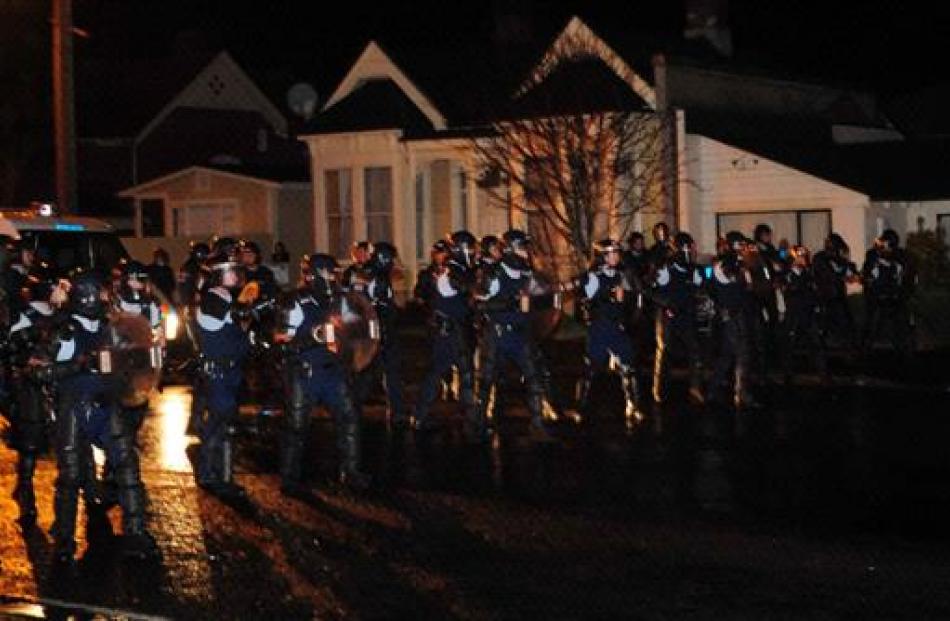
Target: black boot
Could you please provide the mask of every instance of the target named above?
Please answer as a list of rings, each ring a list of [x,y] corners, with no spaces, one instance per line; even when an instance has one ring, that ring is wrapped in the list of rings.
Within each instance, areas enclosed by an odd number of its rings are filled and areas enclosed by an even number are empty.
[[[341,426],[338,431],[339,437],[338,441],[341,462],[340,471],[340,484],[358,491],[366,490],[370,484],[370,477],[361,471],[361,440],[359,423],[349,423]]]
[[[17,469],[17,482],[14,490],[13,496],[19,507],[21,521],[28,522],[36,521],[37,513],[33,481],[36,462],[36,455],[27,451],[19,454]]]
[[[122,541],[122,555],[127,558],[131,558],[140,560],[153,559],[157,559],[161,557],[161,552],[153,536],[148,531],[136,532],[138,533],[124,534]]]
[[[690,371],[690,387],[688,393],[689,398],[697,405],[701,405],[705,404],[706,400],[702,387],[702,370],[699,365],[693,364]]]
[[[529,432],[532,441],[544,443],[554,442],[555,438],[552,434],[544,417],[544,408],[545,400],[543,395],[538,392],[529,393],[528,400],[528,406],[531,417]]]
[[[622,373],[622,385],[625,402],[625,420],[629,423],[638,423],[642,421],[644,416],[638,405],[640,396],[638,383],[635,371],[629,368],[623,368]]]
[[[304,449],[304,439],[298,434],[290,430],[285,430],[281,446],[280,459],[281,492],[286,495],[299,495],[303,490],[302,481],[302,457]]]

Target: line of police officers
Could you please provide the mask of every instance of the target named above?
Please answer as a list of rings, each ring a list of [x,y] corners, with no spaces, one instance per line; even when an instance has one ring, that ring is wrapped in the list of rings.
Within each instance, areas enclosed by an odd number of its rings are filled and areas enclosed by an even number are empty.
[[[38,259],[30,245],[13,243],[0,249],[0,295],[2,299],[2,370],[3,414],[10,420],[12,445],[18,453],[17,482],[14,492],[24,525],[33,525],[37,514],[33,480],[37,458],[46,450],[49,437],[53,437],[58,469],[54,500],[55,520],[51,530],[57,560],[71,561],[76,550],[75,537],[79,496],[83,495],[88,512],[101,518],[104,511],[115,504],[121,505],[123,530],[122,549],[125,555],[141,558],[157,555],[157,547],[145,524],[146,498],[140,472],[135,438],[147,408],[147,401],[128,401],[127,376],[112,368],[112,358],[103,354],[114,340],[109,330],[110,315],[123,314],[137,317],[145,326],[144,346],[161,339],[161,319],[159,301],[147,290],[147,268],[136,261],[124,261],[113,274],[104,276],[78,269],[67,279],[57,279],[53,267]],[[102,480],[98,480],[92,447],[102,448],[106,456]]]
[[[370,483],[361,468],[360,411],[371,390],[382,380],[392,422],[426,432],[436,427],[429,412],[447,375],[454,373],[466,439],[480,444],[489,438],[489,421],[498,415],[504,363],[515,364],[524,384],[532,438],[551,441],[551,423],[566,415],[540,344],[539,313],[559,309],[561,296],[575,295],[589,333],[577,403],[582,414],[589,409],[594,376],[607,371],[621,376],[625,417],[633,423],[643,418],[637,368],[650,340],[655,338],[652,398],[664,402],[670,354],[682,349],[689,363],[689,395],[695,402],[720,401],[728,389],[736,407],[755,407],[750,384],[767,373],[770,353],[778,352],[787,375],[795,348],[804,345],[817,371],[826,376],[825,343],[832,335],[857,348],[858,338],[847,302],[847,284],[864,276],[868,318],[861,343],[867,349],[887,326],[898,349],[905,351],[910,323],[907,300],[912,290],[912,271],[893,231],[886,231],[868,253],[860,276],[841,237],[833,233],[814,258],[803,245],[777,250],[766,225],[757,226],[753,240],[732,231],[721,240],[711,267],[698,266],[694,241],[685,231],[673,236],[662,222],[653,229],[654,245],[647,250],[642,234],[632,234],[625,249],[612,239],[597,242],[589,270],[559,284],[536,270],[531,238],[519,229],[479,239],[461,230],[432,245],[431,262],[420,274],[413,295],[427,307],[432,358],[411,416],[404,403],[394,287],[399,265],[395,248],[387,242],[355,244],[352,263],[343,273],[334,257],[319,252],[302,258],[299,288],[282,298],[254,243],[224,238],[196,245],[179,275],[179,300],[200,347],[190,428],[201,437],[196,475],[199,486],[222,497],[241,497],[244,492],[233,480],[233,435],[245,362],[255,347],[277,352],[286,395],[279,464],[283,493],[304,492],[303,473],[312,407],[326,406],[335,422],[341,483],[361,490]],[[57,283],[27,247],[13,249],[12,265],[0,259],[6,318],[4,388],[19,458],[16,495],[24,520],[36,519],[32,481],[37,455],[44,451],[48,425],[54,420],[58,470],[53,531],[58,559],[72,559],[78,495],[83,492],[90,511],[117,503],[122,507],[125,550],[135,556],[151,556],[157,549],[144,524],[145,501],[134,440],[145,409],[120,403],[108,372],[95,365],[110,310],[143,315],[158,334],[162,320],[143,265],[126,261],[111,284],[84,272]],[[371,365],[355,374],[344,360],[335,333],[347,308],[356,308],[355,295],[371,303],[379,323],[379,351]],[[704,356],[697,333],[702,319],[712,319],[718,347],[707,387],[702,385]],[[91,449],[95,444],[107,452],[105,482],[97,481]]]

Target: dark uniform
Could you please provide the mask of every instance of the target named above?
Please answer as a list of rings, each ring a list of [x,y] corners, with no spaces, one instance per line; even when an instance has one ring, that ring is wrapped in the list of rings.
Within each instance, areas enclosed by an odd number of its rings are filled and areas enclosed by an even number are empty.
[[[116,310],[122,313],[141,316],[147,320],[153,331],[160,331],[162,324],[162,318],[160,302],[148,289],[149,273],[145,266],[134,260],[124,264],[117,298],[115,302]],[[137,434],[149,405],[145,404],[134,408],[128,408],[126,412],[132,424],[133,431]]]
[[[899,246],[899,238],[893,230],[887,230],[876,240],[875,247],[868,251],[862,273],[865,294],[866,312],[862,347],[865,352],[869,352],[882,334],[888,334],[895,350],[900,354],[906,354],[910,348],[910,318],[908,304],[908,292],[912,290],[905,282],[907,275],[906,260]]]
[[[362,267],[350,280],[349,290],[366,296],[373,305],[379,319],[381,331],[380,351],[370,366],[356,375],[354,384],[357,406],[361,407],[367,400],[372,389],[382,381],[386,394],[390,420],[397,425],[407,422],[402,390],[402,353],[397,332],[399,312],[392,283],[392,275],[397,255],[395,247],[385,241],[372,246],[371,254]]]
[[[652,302],[656,308],[655,315],[656,344],[652,392],[654,401],[660,404],[664,399],[664,384],[669,362],[669,349],[675,343],[683,347],[688,359],[690,371],[690,395],[695,401],[703,402],[701,385],[702,357],[697,334],[697,295],[704,282],[703,276],[693,260],[694,244],[691,236],[682,232],[677,234],[674,241],[675,251],[658,269],[651,294]]]
[[[191,245],[191,251],[188,259],[179,271],[178,277],[177,302],[185,321],[185,328],[190,335],[195,348],[191,371],[192,397],[190,417],[185,433],[195,436],[199,435],[206,409],[205,397],[207,393],[205,383],[205,376],[198,367],[200,352],[200,331],[197,324],[197,305],[200,294],[206,287],[208,274],[206,264],[210,249],[206,243],[196,243]]]
[[[262,257],[260,249],[256,242],[243,239],[240,243],[240,249],[245,272],[246,282],[251,283],[257,283],[260,292],[259,298],[263,300],[271,300],[276,299],[278,288],[275,276],[272,270],[261,263]]]
[[[50,370],[59,380],[60,407],[56,427],[56,447],[58,472],[54,505],[56,518],[52,531],[57,558],[64,561],[72,559],[75,549],[74,538],[79,491],[84,481],[83,455],[91,443],[105,450],[114,467],[119,504],[122,508],[125,553],[134,556],[145,556],[157,553],[157,548],[145,525],[144,493],[132,431],[116,401],[118,376],[100,368],[98,352],[107,344],[107,323],[102,285],[92,274],[82,274],[74,280],[70,294],[71,317],[55,341],[55,364]]]
[[[820,326],[825,343],[833,335],[838,335],[850,349],[857,349],[855,324],[848,300],[847,283],[857,277],[856,265],[848,260],[848,246],[839,235],[833,233],[826,239],[824,249],[816,254],[813,259],[813,270],[818,300],[821,309]]]
[[[431,345],[431,365],[422,383],[415,416],[415,425],[420,429],[430,428],[429,410],[438,393],[440,380],[455,367],[459,376],[459,398],[469,428],[475,429],[478,425],[474,393],[474,374],[472,352],[469,333],[472,325],[472,312],[470,304],[470,295],[473,284],[473,272],[458,261],[450,260],[451,246],[447,241],[438,241],[432,246],[432,264],[420,273],[414,293],[415,297],[423,301],[430,313],[429,322]]]
[[[811,267],[807,248],[800,246],[794,246],[791,251],[793,263],[785,275],[784,291],[785,311],[782,323],[783,359],[786,382],[790,379],[794,354],[797,346],[803,343],[810,356],[817,372],[824,377],[827,373],[827,369],[824,340],[821,335],[820,324],[820,307],[816,283]]]
[[[627,319],[633,291],[623,272],[620,245],[610,239],[599,241],[595,248],[595,265],[586,273],[574,282],[587,309],[588,329],[584,376],[581,383],[579,404],[582,411],[589,407],[590,391],[595,374],[609,371],[620,374],[625,400],[625,417],[629,420],[640,421],[643,416],[639,408],[639,391],[634,365],[634,348],[627,330]]]
[[[232,480],[232,428],[238,413],[238,391],[242,378],[242,365],[251,345],[241,323],[246,318],[245,311],[236,298],[242,280],[240,267],[232,255],[220,254],[209,257],[208,262],[211,273],[210,287],[201,294],[197,313],[201,350],[201,372],[203,376],[204,400],[209,414],[201,429],[197,477],[199,485],[213,493],[229,495],[242,493]]]
[[[767,224],[758,224],[754,232],[754,249],[748,269],[752,279],[752,291],[755,302],[755,317],[750,327],[753,331],[753,337],[755,360],[754,367],[758,381],[763,382],[768,373],[773,358],[778,348],[780,307],[784,305],[781,287],[785,273],[785,261],[771,242],[772,230]]]
[[[749,390],[748,377],[752,332],[750,325],[756,319],[750,315],[755,312],[755,305],[750,303],[749,289],[752,281],[747,268],[741,263],[740,254],[747,241],[741,233],[731,232],[726,236],[728,246],[713,263],[712,294],[716,304],[719,341],[719,350],[707,394],[710,401],[719,401],[721,388],[728,383],[729,371],[733,371],[733,392],[735,406],[740,407],[757,405]]]
[[[44,270],[33,267],[26,282],[27,286],[23,291],[27,294],[29,301],[13,300],[13,323],[10,327],[8,355],[14,372],[10,378],[13,388],[11,409],[11,434],[12,446],[18,452],[17,473],[17,482],[13,495],[19,506],[21,518],[28,521],[35,520],[36,511],[33,481],[37,457],[47,449],[47,428],[50,423],[48,401],[48,384],[40,381],[30,371],[30,359],[41,360],[48,351],[53,332],[57,325],[57,314],[50,303],[52,284],[48,273]]]
[[[530,240],[524,232],[513,229],[505,234],[505,255],[492,271],[483,273],[478,293],[481,308],[485,321],[482,327],[479,354],[480,359],[478,411],[474,421],[465,428],[469,437],[482,440],[487,437],[485,424],[487,411],[490,406],[491,391],[503,363],[510,360],[519,367],[528,393],[528,407],[531,417],[531,430],[536,439],[550,439],[549,433],[543,417],[545,400],[544,387],[537,365],[538,355],[529,323],[530,299],[527,292],[532,280],[532,266],[526,254],[530,252]]]
[[[330,410],[336,427],[337,445],[341,460],[340,477],[342,482],[357,488],[368,486],[368,477],[361,472],[361,439],[359,413],[351,394],[346,371],[338,354],[331,349],[337,346],[331,321],[334,307],[339,294],[335,280],[337,267],[335,259],[325,254],[314,254],[304,258],[302,265],[304,286],[297,291],[286,310],[282,330],[286,360],[288,407],[281,445],[280,471],[282,480],[282,491],[294,494],[300,487],[302,475],[302,462],[308,437],[312,406],[323,405]]]

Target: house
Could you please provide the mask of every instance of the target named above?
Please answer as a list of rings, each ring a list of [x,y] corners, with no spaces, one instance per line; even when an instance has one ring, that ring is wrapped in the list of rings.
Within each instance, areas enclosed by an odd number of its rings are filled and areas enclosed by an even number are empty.
[[[86,87],[79,89],[78,126],[79,205],[83,211],[100,214],[125,213],[132,215],[133,237],[125,242],[135,257],[146,259],[157,245],[169,251],[175,264],[184,260],[188,241],[222,233],[258,239],[267,253],[275,240],[282,240],[294,256],[312,251],[311,216],[305,151],[292,135],[292,123],[225,50],[214,55],[186,54],[157,61],[86,62],[79,67]]]
[[[276,241],[281,241],[293,258],[312,251],[313,227],[311,203],[311,188],[304,169],[292,170],[194,165],[120,191],[119,197],[133,201],[138,215],[138,227],[142,234],[124,240],[129,252],[140,259],[150,257],[155,247],[160,245],[179,262],[186,258],[190,240],[205,240],[215,235],[252,239],[261,247],[265,262]],[[291,261],[290,276],[294,280],[298,273],[297,261]]]
[[[912,168],[905,152],[926,152],[891,122],[876,96],[866,91],[787,76],[734,62],[698,38],[666,43],[626,32],[622,24],[591,26],[575,16],[530,66],[510,67],[498,76],[475,63],[429,50],[410,53],[371,40],[316,117],[300,135],[311,155],[316,246],[344,259],[354,239],[391,239],[408,265],[424,264],[431,242],[462,226],[479,235],[528,224],[520,211],[510,204],[520,193],[513,187],[507,205],[487,192],[472,142],[485,132],[500,101],[506,102],[509,113],[532,98],[523,86],[531,76],[531,89],[543,89],[564,78],[557,64],[571,58],[574,71],[582,66],[602,77],[592,82],[628,89],[629,97],[651,111],[673,113],[676,120],[672,141],[674,183],[666,201],[637,213],[633,226],[645,230],[659,219],[695,234],[702,253],[714,252],[716,237],[736,227],[749,234],[756,223],[769,222],[778,238],[819,248],[830,231],[842,233],[858,257],[884,226],[907,231],[925,211],[925,226],[937,226],[945,197],[933,165]],[[899,170],[903,173],[881,177],[881,170]],[[566,49],[580,39],[586,42],[576,50]]]

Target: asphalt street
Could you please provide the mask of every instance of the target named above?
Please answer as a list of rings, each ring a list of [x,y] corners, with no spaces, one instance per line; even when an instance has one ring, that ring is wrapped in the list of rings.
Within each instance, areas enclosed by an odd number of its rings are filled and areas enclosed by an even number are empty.
[[[36,474],[40,515],[36,528],[21,525],[13,499],[15,453],[3,446],[0,455],[0,616],[45,615],[51,618],[282,618],[725,618],[950,618],[950,483],[947,356],[929,355],[897,367],[883,359],[854,373],[844,361],[835,364],[835,383],[827,387],[806,374],[796,376],[791,387],[775,382],[759,391],[765,408],[748,412],[687,404],[682,380],[674,381],[670,400],[633,427],[623,421],[618,380],[606,377],[597,385],[598,408],[579,424],[561,423],[554,445],[531,443],[516,376],[508,377],[508,415],[498,422],[490,447],[465,445],[455,403],[443,402],[436,409],[443,428],[429,435],[391,429],[379,402],[365,409],[364,453],[374,487],[360,496],[336,486],[333,426],[324,412],[316,411],[307,475],[313,492],[295,499],[281,496],[276,472],[278,416],[261,416],[252,402],[242,410],[237,480],[248,489],[248,501],[226,503],[196,488],[193,476],[194,440],[184,434],[191,394],[185,386],[169,386],[155,399],[141,436],[144,478],[150,499],[149,524],[162,550],[160,563],[130,563],[118,555],[119,510],[80,526],[79,562],[63,569],[51,564],[53,457],[43,459]],[[577,372],[579,343],[556,345],[556,384],[567,394]],[[410,403],[425,360],[420,342],[410,346],[406,364]]]

